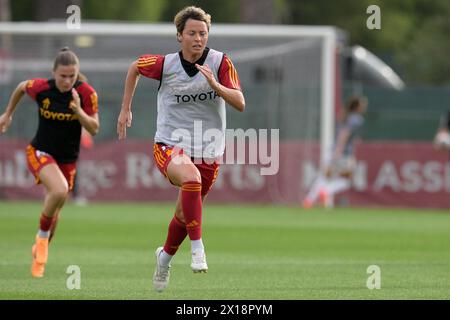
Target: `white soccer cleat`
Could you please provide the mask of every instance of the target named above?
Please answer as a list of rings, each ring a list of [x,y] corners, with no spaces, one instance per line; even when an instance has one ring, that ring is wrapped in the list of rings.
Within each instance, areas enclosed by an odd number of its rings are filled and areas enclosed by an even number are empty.
[[[163,247],[159,247],[155,252],[156,258],[156,268],[153,277],[153,283],[154,287],[157,292],[161,292],[165,290],[168,284],[170,276],[170,263],[168,266],[164,266],[160,264],[159,260],[159,256],[162,251],[163,251]]]
[[[203,249],[196,249],[192,254],[192,256],[191,267],[194,273],[198,273],[202,272],[206,273],[208,269],[208,267],[206,261],[206,257],[205,253]]]

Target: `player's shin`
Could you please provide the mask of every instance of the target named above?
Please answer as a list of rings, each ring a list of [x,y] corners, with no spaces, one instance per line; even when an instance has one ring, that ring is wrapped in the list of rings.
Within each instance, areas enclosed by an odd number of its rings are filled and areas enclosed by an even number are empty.
[[[194,182],[189,182],[183,183],[182,188],[182,193],[181,198],[182,208],[185,220],[187,233],[191,241],[201,239],[201,231],[202,209],[201,190],[202,186],[201,183],[193,181]]]
[[[182,242],[186,238],[187,234],[186,225],[174,216],[169,225],[167,238],[165,243],[163,252],[167,254],[162,257],[161,262],[166,265],[169,265],[173,256],[174,256]]]
[[[52,218],[52,221],[50,229],[49,242],[52,240],[56,231],[57,226],[59,219],[59,212],[56,212]]]

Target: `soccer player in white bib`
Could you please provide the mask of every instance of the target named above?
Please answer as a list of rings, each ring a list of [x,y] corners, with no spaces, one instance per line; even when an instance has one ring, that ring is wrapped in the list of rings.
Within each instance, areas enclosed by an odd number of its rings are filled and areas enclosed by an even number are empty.
[[[164,176],[174,185],[180,188],[174,216],[170,223],[165,245],[156,249],[156,267],[153,277],[153,283],[156,290],[161,292],[168,286],[170,262],[186,236],[190,237],[192,258],[191,267],[194,272],[206,272],[208,268],[206,260],[205,250],[202,240],[202,204],[217,176],[219,165],[216,160],[224,154],[226,120],[225,103],[242,112],[245,107],[245,100],[242,92],[238,75],[230,59],[223,53],[206,47],[212,18],[199,7],[189,6],[177,13],[174,19],[177,31],[176,37],[181,46],[181,51],[165,55],[149,54],[140,56],[129,68],[126,80],[122,106],[117,125],[119,139],[126,138],[126,128],[131,126],[132,117],[131,108],[132,98],[140,75],[160,81],[157,99],[157,128],[153,150],[155,164]],[[208,138],[208,133],[214,133],[214,141]],[[198,137],[199,124],[201,124],[201,137]]]
[[[325,168],[320,171],[317,177],[311,186],[309,191],[302,204],[305,209],[312,208],[318,199],[323,206],[327,206],[330,196],[344,191],[350,188],[352,175],[356,165],[356,160],[354,156],[354,142],[359,135],[364,123],[364,119],[363,115],[367,108],[368,102],[365,97],[351,97],[346,106],[342,119],[338,125],[336,136],[336,140],[332,152],[327,157]]]

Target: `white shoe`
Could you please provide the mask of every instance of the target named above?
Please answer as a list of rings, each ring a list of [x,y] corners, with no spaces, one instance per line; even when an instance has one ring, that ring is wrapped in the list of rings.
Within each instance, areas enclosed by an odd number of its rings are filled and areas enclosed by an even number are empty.
[[[161,265],[159,261],[159,256],[162,251],[163,251],[163,247],[159,247],[155,252],[156,258],[156,268],[153,277],[153,284],[156,291],[161,292],[165,290],[168,284],[170,275],[170,271],[169,270],[171,266],[170,265],[166,266]]]
[[[205,253],[203,249],[196,249],[192,254],[192,256],[191,267],[194,273],[204,272],[205,273],[207,272],[208,268],[206,261],[206,257]]]

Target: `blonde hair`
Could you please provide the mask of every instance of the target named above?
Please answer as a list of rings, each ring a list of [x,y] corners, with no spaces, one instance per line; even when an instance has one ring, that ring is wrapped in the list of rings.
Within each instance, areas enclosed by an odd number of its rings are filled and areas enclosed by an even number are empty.
[[[175,15],[174,19],[174,23],[176,27],[178,33],[182,33],[185,27],[187,19],[191,19],[205,22],[207,26],[208,32],[211,25],[211,18],[210,14],[208,14],[202,9],[198,7],[193,6],[189,6],[184,8]]]

